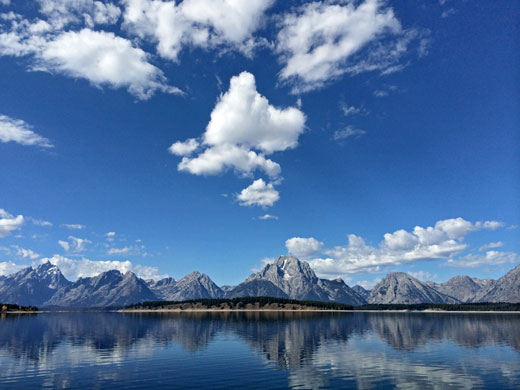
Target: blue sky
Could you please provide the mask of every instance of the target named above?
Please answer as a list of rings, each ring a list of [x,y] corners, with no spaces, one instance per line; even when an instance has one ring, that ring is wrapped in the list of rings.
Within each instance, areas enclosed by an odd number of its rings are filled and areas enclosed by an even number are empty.
[[[196,269],[209,275],[219,284],[235,284],[278,255],[290,253],[309,261],[320,277],[343,277],[348,283],[369,286],[390,271],[406,271],[424,280],[444,281],[457,274],[497,278],[520,262],[520,173],[519,4],[507,1],[441,2],[327,1],[321,2],[258,0],[247,3],[219,0],[186,0],[176,3],[157,0],[92,1],[39,0],[31,3],[0,0],[0,273],[7,274],[24,266],[52,260],[72,279],[112,269],[131,270],[146,278],[169,275],[177,279]]]

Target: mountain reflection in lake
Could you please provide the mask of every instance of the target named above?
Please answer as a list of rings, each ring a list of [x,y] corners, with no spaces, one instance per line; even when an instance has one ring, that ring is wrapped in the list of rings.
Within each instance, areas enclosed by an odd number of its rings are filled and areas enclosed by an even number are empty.
[[[124,314],[120,313],[54,313],[34,315],[7,315],[0,318],[0,388],[155,388],[159,387],[180,388],[383,388],[405,387],[421,389],[434,388],[520,388],[520,314],[422,313],[356,313],[223,312],[213,313]]]

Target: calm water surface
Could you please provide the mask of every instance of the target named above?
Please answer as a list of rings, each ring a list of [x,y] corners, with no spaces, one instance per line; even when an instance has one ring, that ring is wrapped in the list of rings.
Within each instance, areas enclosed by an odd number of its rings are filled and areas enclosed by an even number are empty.
[[[127,314],[119,313],[53,313],[33,315],[5,315],[0,318],[0,388],[192,388],[196,389],[211,388],[415,388],[420,389],[469,388],[520,388],[520,314],[355,313],[234,313]]]

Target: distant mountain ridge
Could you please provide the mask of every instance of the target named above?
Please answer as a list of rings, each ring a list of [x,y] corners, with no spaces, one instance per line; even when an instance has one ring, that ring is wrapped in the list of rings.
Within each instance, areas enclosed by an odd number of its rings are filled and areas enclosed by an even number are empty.
[[[215,298],[219,298],[223,297],[224,293],[208,276],[197,271],[194,271],[178,281],[176,281],[172,278],[163,279],[156,282],[149,283],[148,286],[153,293],[161,300],[170,301],[180,301],[192,299]]]
[[[88,307],[100,307],[121,306],[130,304],[134,302],[154,300],[158,297],[148,288],[145,281],[139,278],[133,272],[127,272],[124,274],[116,270],[111,270],[94,277],[82,278],[60,289],[48,300],[41,304],[47,306]]]
[[[408,274],[400,272],[391,272],[372,289],[367,299],[368,303],[379,304],[389,304],[402,303],[406,304],[427,303],[444,303],[451,304],[460,303],[460,300],[442,293],[415,278]]]
[[[342,279],[329,280],[318,278],[308,263],[291,256],[280,256],[274,263],[266,265],[262,270],[250,276],[243,282],[236,286],[218,286],[206,275],[195,271],[178,280],[167,278],[158,281],[141,279],[131,272],[122,273],[116,270],[111,270],[92,277],[80,278],[74,282],[67,280],[57,266],[48,262],[35,268],[28,267],[8,276],[0,276],[0,301],[22,305],[44,307],[101,307],[122,306],[147,301],[179,301],[206,298],[231,298],[253,296],[267,296],[303,300],[330,301],[348,304],[356,306],[368,303],[431,303],[520,302],[520,266],[516,267],[497,280],[471,278],[467,276],[456,276],[445,283],[423,282],[407,274],[398,272],[390,273],[370,291],[360,286],[349,287]]]
[[[427,285],[442,293],[453,297],[464,303],[470,303],[479,300],[480,296],[494,281],[490,279],[481,280],[476,278],[472,278],[468,276],[455,276],[446,282],[442,283],[426,282]]]

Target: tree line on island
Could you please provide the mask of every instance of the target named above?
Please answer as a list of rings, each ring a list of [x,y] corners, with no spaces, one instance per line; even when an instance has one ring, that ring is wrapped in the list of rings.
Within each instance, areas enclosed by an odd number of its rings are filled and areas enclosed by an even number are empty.
[[[457,304],[368,304],[354,307],[354,306],[334,302],[312,301],[290,299],[271,297],[240,297],[242,298],[224,299],[204,299],[180,301],[157,301],[145,302],[129,305],[124,308],[124,311],[138,311],[143,310],[147,311],[174,310],[255,310],[320,310],[343,311],[450,311],[520,311],[520,303],[479,303]]]
[[[37,307],[33,306],[23,306],[16,304],[12,304],[0,303],[0,311],[1,313],[10,312],[35,312],[39,310]]]
[[[311,309],[318,310],[354,310],[354,306],[335,302],[299,300],[273,297],[239,297],[241,298],[223,299],[208,299],[188,300],[179,302],[173,301],[156,301],[139,303],[125,307],[126,310],[180,310],[193,309],[197,310],[212,309],[245,310],[251,309],[280,310],[307,310]]]

